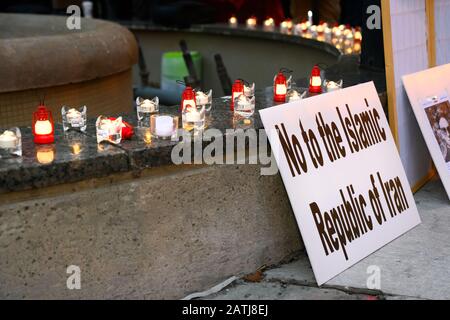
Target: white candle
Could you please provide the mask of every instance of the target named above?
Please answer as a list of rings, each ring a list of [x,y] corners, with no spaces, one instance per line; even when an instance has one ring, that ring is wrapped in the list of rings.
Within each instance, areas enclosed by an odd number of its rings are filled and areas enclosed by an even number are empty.
[[[52,133],[52,126],[50,121],[49,120],[46,120],[42,121],[36,121],[35,126],[35,133],[38,135],[47,135]]]
[[[275,24],[273,18],[269,18],[264,21],[263,26],[264,30],[269,31],[274,31],[274,28]]]
[[[230,17],[229,21],[229,25],[232,27],[236,27],[238,23],[237,18],[235,16],[231,16],[233,17]]]
[[[0,136],[0,148],[5,148],[3,149],[10,148],[16,148],[18,139],[13,131],[7,130],[2,134]]]
[[[247,28],[252,29],[254,29],[256,26],[257,22],[256,18],[252,17],[251,17],[249,18],[248,18],[246,22],[247,26]]]
[[[141,108],[143,112],[147,112],[152,113],[156,111],[156,104],[152,101],[148,99],[145,99],[140,105]]]
[[[247,95],[245,96],[250,97],[254,95],[254,91],[255,85],[254,83],[250,86],[248,86],[244,85],[244,95]]]
[[[174,127],[173,122],[173,118],[170,116],[160,116],[155,118],[155,132],[157,136],[164,137],[168,137],[172,136]]]
[[[196,105],[194,100],[184,100],[183,103],[183,110],[187,108],[194,107]]]
[[[200,116],[200,112],[198,112],[195,108],[191,108],[186,112],[185,116],[185,120],[188,122],[199,122],[201,117]]]
[[[341,89],[341,86],[337,83],[333,81],[330,81],[326,84],[327,92],[335,91]]]
[[[200,106],[205,105],[209,103],[209,96],[204,93],[200,91],[198,92],[196,92],[196,104]]]
[[[301,98],[301,97],[297,91],[295,90],[293,90],[288,97],[288,102],[300,100]]]
[[[322,85],[322,82],[321,77],[317,76],[313,76],[312,78],[311,85],[314,87],[318,87]]]
[[[82,120],[82,113],[77,110],[73,108],[69,109],[66,115],[67,121],[72,124],[73,123],[77,124],[81,122]]]

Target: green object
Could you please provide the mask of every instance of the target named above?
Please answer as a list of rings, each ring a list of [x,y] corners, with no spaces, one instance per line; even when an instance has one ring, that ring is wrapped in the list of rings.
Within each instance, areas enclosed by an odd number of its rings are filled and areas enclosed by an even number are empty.
[[[184,81],[184,77],[188,76],[188,71],[181,51],[173,51],[164,53],[162,57],[161,69],[161,89],[166,90],[174,90],[179,91],[185,88],[176,83],[177,79],[178,80]],[[192,58],[195,68],[197,76],[201,83],[202,77],[202,57],[200,53],[192,50],[191,54]]]

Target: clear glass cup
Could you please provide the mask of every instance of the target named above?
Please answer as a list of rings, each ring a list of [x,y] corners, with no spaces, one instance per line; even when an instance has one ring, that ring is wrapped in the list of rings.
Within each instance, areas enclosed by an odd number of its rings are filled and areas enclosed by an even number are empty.
[[[246,94],[242,94],[235,98],[234,105],[234,113],[244,118],[248,118],[252,116],[254,114],[255,108],[255,97],[250,98],[245,95]]]
[[[17,156],[22,157],[22,145],[21,132],[19,128],[14,127],[7,130],[0,130],[0,158],[7,158]]]
[[[80,131],[85,132],[87,127],[87,107],[85,106],[81,107],[80,109],[70,108],[64,105],[61,109],[63,127],[64,131],[71,129],[79,130]]]
[[[140,97],[137,97],[136,102],[136,107],[138,123],[138,127],[150,127],[150,116],[155,113],[159,112],[159,98],[157,97],[154,98],[150,100],[151,99],[144,99]]]
[[[123,118],[119,117],[115,120],[111,120],[107,117],[103,116],[98,116],[96,123],[96,129],[97,143],[101,143],[102,141],[106,141],[110,142],[114,144],[119,144],[122,139],[122,119]]]
[[[178,128],[178,123],[179,119],[178,116],[174,116],[166,114],[155,114],[150,116],[150,129],[152,136],[158,139],[168,140],[172,140],[177,138]]]
[[[193,131],[191,130],[198,131],[203,130],[205,127],[206,112],[205,105],[201,105],[197,106],[191,106],[183,109],[182,114],[182,124],[183,128],[187,131]]]
[[[204,106],[206,112],[210,112],[212,107],[212,90],[207,91],[209,92],[196,91],[196,103],[197,107],[199,107]]]
[[[286,97],[286,103],[288,103],[304,99],[307,93],[307,91],[305,91],[302,93],[300,93],[300,90],[296,88],[292,88],[287,92]]]

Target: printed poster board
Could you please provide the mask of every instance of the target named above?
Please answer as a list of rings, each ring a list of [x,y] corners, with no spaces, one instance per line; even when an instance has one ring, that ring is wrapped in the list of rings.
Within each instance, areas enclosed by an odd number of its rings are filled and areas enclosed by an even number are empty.
[[[403,77],[403,82],[411,105],[423,136],[435,165],[450,200],[450,102],[449,98],[450,82],[450,64],[448,64],[409,75]]]
[[[266,131],[295,215],[317,282],[321,285],[375,251],[419,224],[420,220],[411,190],[373,82],[356,86],[283,105],[261,110],[260,114]]]

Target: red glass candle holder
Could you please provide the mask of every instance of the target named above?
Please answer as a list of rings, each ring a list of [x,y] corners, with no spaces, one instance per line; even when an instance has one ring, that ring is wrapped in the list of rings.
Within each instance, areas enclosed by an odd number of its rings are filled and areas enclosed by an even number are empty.
[[[316,65],[315,65],[312,70],[310,79],[309,92],[312,93],[318,94],[322,93],[322,84],[321,73],[320,68]]]
[[[194,90],[189,86],[187,86],[183,92],[182,95],[180,108],[180,112],[184,112],[183,111],[185,108],[196,107],[196,95]]]
[[[244,94],[244,83],[242,80],[238,79],[239,80],[236,80],[232,86],[232,91],[230,107],[231,111],[234,111],[234,102],[237,97],[242,94]]]
[[[54,142],[54,123],[51,111],[41,104],[33,114],[32,130],[34,137],[34,142],[37,144],[50,144]]]
[[[281,71],[275,76],[274,83],[274,96],[273,100],[276,102],[283,102],[283,104],[286,100],[287,89],[288,89],[287,81],[286,77],[282,71]]]

